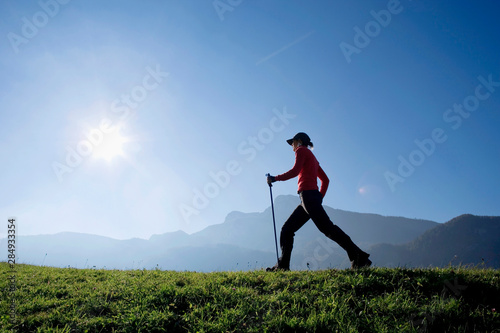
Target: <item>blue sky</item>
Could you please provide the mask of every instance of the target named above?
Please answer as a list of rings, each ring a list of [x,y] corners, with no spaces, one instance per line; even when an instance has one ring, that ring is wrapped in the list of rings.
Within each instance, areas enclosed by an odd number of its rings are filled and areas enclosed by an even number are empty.
[[[65,231],[83,232],[124,239],[181,230],[191,233],[221,222],[230,211],[261,212],[271,204],[264,174],[280,174],[293,166],[294,154],[285,141],[299,131],[307,131],[315,145],[314,152],[332,182],[323,203],[337,209],[427,219],[443,223],[460,214],[500,215],[500,65],[499,5],[492,1],[328,1],[269,1],[265,0],[114,1],[48,0],[24,2],[5,0],[0,5],[1,55],[0,110],[0,217],[17,217],[20,235],[49,234]],[[296,179],[274,185],[273,195],[296,194]],[[0,237],[6,237],[6,227],[0,230]]]

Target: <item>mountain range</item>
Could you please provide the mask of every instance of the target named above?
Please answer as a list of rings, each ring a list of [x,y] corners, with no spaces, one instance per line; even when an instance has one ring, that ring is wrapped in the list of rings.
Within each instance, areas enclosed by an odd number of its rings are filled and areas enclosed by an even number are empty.
[[[210,226],[198,232],[190,234],[180,231],[151,236],[149,240],[140,239],[118,240],[102,236],[65,232],[52,235],[17,236],[18,262],[28,264],[61,267],[123,269],[150,269],[203,271],[244,270],[259,269],[274,265],[276,257],[271,207],[262,212],[254,213],[230,212],[223,223]],[[350,212],[324,206],[332,221],[347,233],[359,247],[370,253],[374,266],[393,267],[397,266],[414,267],[442,266],[464,264],[481,265],[485,267],[500,268],[500,217],[484,217],[464,214],[445,223],[438,223],[433,221]],[[313,222],[309,222],[296,233],[291,268],[297,270],[308,269],[347,268],[350,264],[346,254],[340,247],[317,230]],[[278,236],[283,223],[300,202],[297,196],[278,196],[274,202]],[[0,239],[0,248],[6,248],[6,239]]]

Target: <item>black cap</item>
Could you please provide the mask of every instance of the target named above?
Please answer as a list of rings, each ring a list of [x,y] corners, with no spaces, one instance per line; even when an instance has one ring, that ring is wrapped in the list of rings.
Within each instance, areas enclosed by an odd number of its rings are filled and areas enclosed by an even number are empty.
[[[308,146],[312,146],[311,140],[307,134],[302,132],[298,132],[292,139],[288,139],[287,142],[290,145],[292,145],[293,141],[296,140],[301,140],[302,144]]]

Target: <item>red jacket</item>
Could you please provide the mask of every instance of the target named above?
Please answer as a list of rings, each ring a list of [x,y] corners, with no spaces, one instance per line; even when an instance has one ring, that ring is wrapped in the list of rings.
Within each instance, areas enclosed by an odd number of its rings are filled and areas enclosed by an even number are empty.
[[[317,179],[318,177],[321,182],[320,192],[324,198],[329,185],[329,179],[319,164],[312,151],[305,146],[299,146],[295,153],[296,156],[294,165],[292,169],[275,177],[277,181],[284,181],[296,177],[298,174],[298,191],[311,190],[318,190]]]

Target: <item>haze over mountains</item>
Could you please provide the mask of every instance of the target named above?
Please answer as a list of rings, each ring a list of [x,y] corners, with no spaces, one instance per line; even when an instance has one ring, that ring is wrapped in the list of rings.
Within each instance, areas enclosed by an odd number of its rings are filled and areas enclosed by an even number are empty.
[[[151,236],[149,240],[137,239],[119,240],[93,235],[63,232],[54,235],[22,236],[17,239],[18,262],[31,264],[61,267],[123,269],[147,269],[207,271],[260,269],[273,265],[276,260],[271,208],[267,208],[264,212],[256,213],[233,212],[228,214],[224,222],[190,235],[180,231]],[[413,267],[444,266],[450,264],[481,264],[488,267],[500,267],[500,217],[481,217],[470,215],[463,215],[443,224],[431,221],[398,217],[387,217],[374,214],[364,214],[344,211],[324,206],[333,222],[338,225],[363,249],[369,252],[374,265],[389,267],[400,266]],[[293,270],[310,269],[345,268],[350,265],[346,254],[340,247],[317,230],[313,222],[309,222],[296,233],[291,265]],[[275,211],[278,233],[286,219],[299,203],[298,197],[289,195],[275,198]],[[0,239],[0,248],[6,248],[6,239]]]

